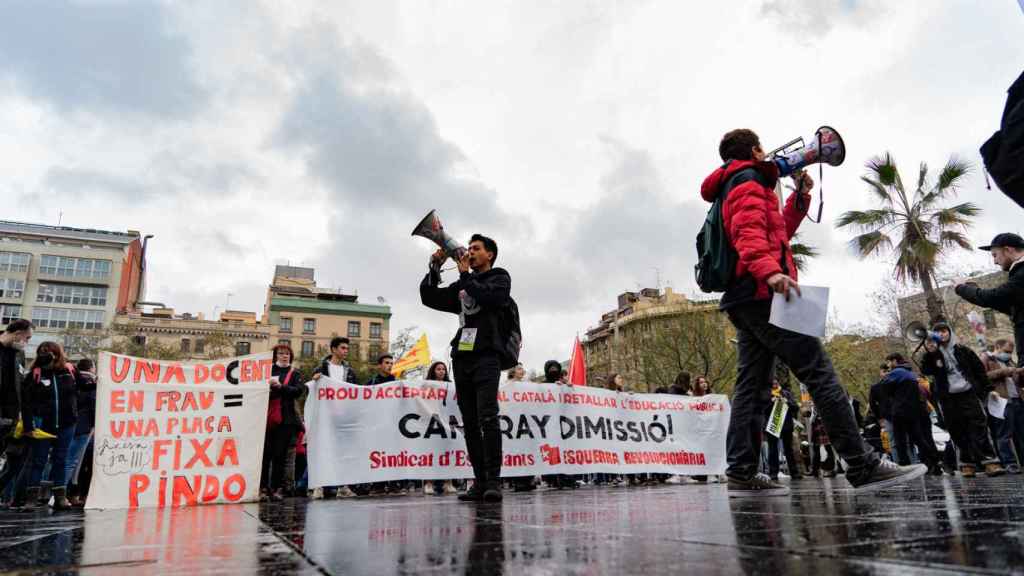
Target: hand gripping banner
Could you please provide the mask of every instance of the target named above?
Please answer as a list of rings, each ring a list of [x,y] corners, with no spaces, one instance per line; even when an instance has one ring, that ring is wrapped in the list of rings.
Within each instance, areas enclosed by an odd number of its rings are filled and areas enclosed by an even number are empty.
[[[96,424],[94,440],[94,470],[86,508],[113,508],[170,507],[256,501],[258,497],[271,372],[271,357],[269,353],[197,363],[149,360],[101,352],[99,361]]]
[[[708,475],[725,473],[725,440],[730,408],[727,397],[720,395],[693,397],[672,395],[619,393],[603,389],[514,382],[499,388],[500,424],[503,437],[503,477],[550,474],[649,473]],[[466,451],[453,383],[430,381],[400,381],[374,386],[357,386],[323,378],[307,383],[311,390],[305,406],[310,487],[335,486],[404,479],[426,480],[473,477]]]

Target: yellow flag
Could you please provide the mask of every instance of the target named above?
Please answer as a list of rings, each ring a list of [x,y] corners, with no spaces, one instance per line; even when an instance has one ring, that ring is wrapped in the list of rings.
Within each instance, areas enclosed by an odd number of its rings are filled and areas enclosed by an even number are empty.
[[[430,350],[426,334],[423,334],[414,346],[400,359],[393,366],[392,372],[396,377],[400,377],[403,373],[414,368],[425,367],[429,365],[431,360]]]

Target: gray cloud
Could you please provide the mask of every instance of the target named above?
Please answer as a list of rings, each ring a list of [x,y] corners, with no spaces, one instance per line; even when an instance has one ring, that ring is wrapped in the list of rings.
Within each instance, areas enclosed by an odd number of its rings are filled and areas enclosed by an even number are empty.
[[[122,201],[139,200],[151,196],[154,192],[148,189],[137,180],[132,180],[115,175],[90,169],[61,167],[53,167],[48,170],[44,178],[43,187],[49,192],[54,192],[63,197],[78,198],[85,196],[101,196]]]
[[[879,0],[763,0],[760,9],[760,15],[777,21],[782,30],[801,38],[820,38],[829,33],[835,26],[850,22],[860,25],[880,16],[884,11],[884,4]]]
[[[191,54],[188,42],[168,29],[168,19],[162,4],[150,2],[80,4],[68,2],[4,2],[0,28],[0,76],[9,75],[24,92],[47,101],[63,112],[87,109],[119,114],[132,113],[170,117],[188,116],[205,101],[205,93],[192,76],[189,61]]]

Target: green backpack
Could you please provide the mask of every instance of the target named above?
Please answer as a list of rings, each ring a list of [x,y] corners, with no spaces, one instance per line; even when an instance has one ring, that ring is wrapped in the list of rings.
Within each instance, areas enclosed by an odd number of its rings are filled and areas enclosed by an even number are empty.
[[[707,214],[703,226],[696,238],[697,262],[695,266],[695,275],[698,286],[704,292],[725,292],[731,284],[738,260],[738,254],[730,242],[725,229],[722,213],[722,207],[730,190],[747,181],[754,180],[763,185],[768,185],[763,176],[755,168],[746,168],[735,173],[726,181]]]

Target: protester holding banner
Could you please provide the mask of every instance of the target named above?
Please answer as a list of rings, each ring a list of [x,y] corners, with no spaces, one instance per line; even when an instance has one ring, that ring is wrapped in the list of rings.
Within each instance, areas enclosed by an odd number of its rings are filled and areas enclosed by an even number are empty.
[[[395,381],[397,377],[391,372],[394,364],[394,357],[389,354],[383,354],[377,358],[377,372],[370,377],[366,383],[368,385],[375,385]]]
[[[783,421],[777,437],[769,431],[766,435],[768,450],[769,476],[775,481],[779,479],[780,461],[780,439],[790,476],[793,480],[800,479],[802,476],[793,446],[794,415],[798,413],[800,407],[789,390],[781,386],[778,380],[773,380],[772,395],[773,401],[766,412],[766,421],[771,421],[771,416],[779,402],[785,405]]]
[[[37,500],[49,501],[49,494],[41,494],[40,488],[46,466],[50,464],[49,481],[52,485],[53,509],[58,510],[70,508],[70,503],[66,497],[66,464],[69,450],[75,435],[77,419],[77,396],[74,368],[68,363],[62,347],[57,342],[47,341],[39,345],[23,394],[23,417],[24,433],[29,436],[36,428],[54,437],[43,439],[32,439],[28,472],[22,474],[15,492],[15,500],[11,507],[34,506]]]
[[[457,490],[452,479],[443,480],[425,481],[423,487],[425,495],[433,495],[437,493],[441,493],[447,495],[456,494]],[[447,366],[443,361],[434,361],[428,368],[425,379],[429,381],[444,382],[451,382]]]
[[[79,506],[83,504],[88,490],[88,486],[91,479],[93,436],[95,424],[96,394],[97,384],[93,361],[87,358],[81,358],[76,365],[77,406],[78,414],[75,436],[70,449],[67,464],[68,494],[72,505]]]
[[[335,336],[331,339],[330,346],[330,354],[323,358],[320,365],[314,371],[312,379],[317,381],[323,374],[333,379],[342,382],[347,382],[353,384],[358,384],[358,376],[347,361],[350,349],[350,342],[348,338]]]
[[[262,496],[275,501],[283,500],[284,480],[288,450],[293,446],[301,425],[301,421],[296,411],[295,400],[301,396],[303,379],[301,373],[292,366],[294,354],[290,346],[286,344],[279,344],[273,348],[274,363],[269,381],[270,389],[267,417],[267,425],[262,463],[261,486]]]
[[[475,233],[471,239],[467,250],[458,260],[459,280],[444,288],[440,287],[440,264],[447,256],[441,249],[432,258],[434,265],[420,284],[421,299],[424,305],[439,311],[459,314],[460,326],[452,342],[452,356],[458,405],[463,417],[466,447],[473,469],[475,480],[473,487],[459,498],[466,500],[500,501],[502,497],[500,479],[502,463],[502,440],[499,427],[498,389],[501,369],[500,354],[504,349],[508,337],[502,325],[502,312],[511,305],[511,278],[506,270],[494,267],[499,248],[493,239]]]
[[[6,457],[6,463],[0,479],[0,501],[5,503],[9,501],[13,492],[13,486],[28,457],[27,439],[15,439],[10,436],[21,417],[21,405],[25,358],[24,347],[32,337],[33,325],[29,320],[19,319],[10,322],[3,333],[0,333],[0,448]]]

